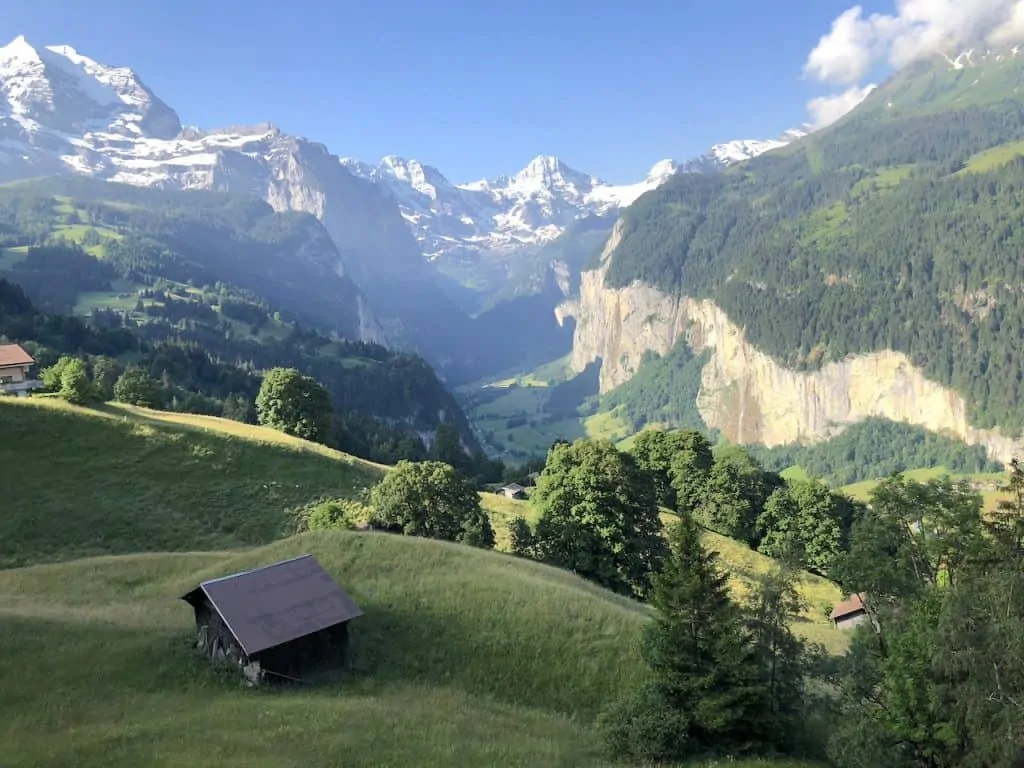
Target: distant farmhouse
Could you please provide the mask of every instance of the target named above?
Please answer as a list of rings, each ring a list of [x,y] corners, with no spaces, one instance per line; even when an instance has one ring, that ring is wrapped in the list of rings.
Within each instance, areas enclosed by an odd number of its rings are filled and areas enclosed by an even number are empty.
[[[198,647],[216,661],[227,661],[238,665],[251,684],[258,684],[267,675],[282,679],[303,680],[304,675],[344,665],[348,644],[348,621],[363,615],[362,611],[310,554],[264,567],[206,581],[181,598],[194,607]]]
[[[525,487],[517,483],[511,483],[501,488],[499,492],[508,498],[513,499],[526,499],[526,491]]]
[[[836,604],[833,609],[830,617],[836,629],[850,629],[861,624],[867,620],[867,615],[861,594],[853,594],[847,599]]]
[[[22,347],[16,344],[5,344],[0,346],[0,394],[15,395],[25,397],[30,391],[43,387],[43,382],[29,378],[29,372],[35,361]]]

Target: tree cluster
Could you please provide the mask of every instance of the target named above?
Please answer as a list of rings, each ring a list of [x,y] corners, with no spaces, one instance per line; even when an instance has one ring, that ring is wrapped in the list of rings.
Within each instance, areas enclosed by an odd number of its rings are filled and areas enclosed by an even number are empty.
[[[650,602],[657,612],[654,621],[646,627],[642,651],[652,679],[613,704],[600,720],[612,756],[642,762],[674,762],[704,756],[784,753],[799,754],[812,750],[805,726],[814,699],[807,692],[806,677],[817,651],[795,637],[789,627],[803,607],[795,588],[793,571],[779,569],[760,580],[745,604],[737,602],[730,592],[727,573],[718,566],[717,555],[701,545],[701,529],[690,514],[684,514],[669,532],[670,553],[653,581]]]
[[[725,445],[714,451],[708,438],[695,430],[672,431],[646,430],[636,437],[630,449],[639,464],[653,479],[659,504],[682,514],[689,514],[705,528],[745,543],[772,557],[788,559],[796,565],[827,574],[836,555],[844,549],[849,528],[860,511],[861,506],[817,481],[787,481],[777,474],[766,470],[749,452],[736,446]]]
[[[840,691],[828,754],[837,765],[855,768],[882,765],[904,768],[1011,766],[1024,763],[1024,557],[1024,471],[1014,461],[1009,488],[1013,494],[989,521],[981,516],[981,498],[965,483],[953,483],[946,478],[919,484],[896,477],[885,482],[874,492],[869,513],[853,527],[849,549],[835,571],[846,591],[861,593],[871,621],[856,633],[851,647],[831,681]]]
[[[479,496],[473,484],[461,477],[450,465],[436,461],[413,462],[401,461],[371,490],[370,503],[373,509],[371,527],[410,535],[456,542],[487,549],[493,548],[495,541],[494,532],[488,517],[481,507]]]

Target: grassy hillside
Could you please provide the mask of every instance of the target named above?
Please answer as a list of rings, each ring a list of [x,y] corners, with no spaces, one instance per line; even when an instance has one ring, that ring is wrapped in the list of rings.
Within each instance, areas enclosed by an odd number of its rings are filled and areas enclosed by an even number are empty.
[[[307,534],[245,553],[163,554],[109,557],[0,572],[0,642],[6,662],[0,669],[0,749],[6,765],[330,765],[342,760],[345,765],[594,765],[600,752],[584,725],[610,696],[642,674],[632,643],[643,619],[643,610],[565,573],[510,557],[432,541],[376,534]],[[252,692],[233,679],[217,679],[191,650],[192,610],[177,598],[197,581],[303,553],[312,551],[367,612],[353,627],[353,682],[285,692]]]
[[[323,497],[353,498],[377,481],[387,468],[269,429],[212,417],[161,412],[126,406],[108,406],[98,411],[73,407],[54,399],[0,400],[0,425],[13,439],[0,442],[0,466],[16,468],[20,488],[31,503],[14,507],[0,519],[0,568],[96,555],[262,546],[295,533],[297,521],[292,511]],[[818,607],[839,597],[837,588],[822,578],[807,575],[801,590],[811,607],[801,633],[839,649],[846,638],[831,631]],[[708,544],[720,552],[741,594],[751,577],[768,569],[773,561],[729,539],[708,532]],[[519,514],[534,522],[536,513],[531,505],[491,493],[481,493],[481,501],[493,520],[500,548],[507,542],[507,524]]]
[[[289,509],[323,495],[353,495],[387,469],[265,429],[210,418],[113,407],[97,413],[39,400],[0,402],[0,466],[17,478],[24,503],[7,510],[0,524],[0,636],[0,750],[5,766],[132,766],[141,765],[296,766],[603,765],[593,717],[609,700],[644,675],[636,642],[648,609],[557,569],[505,555],[430,540],[371,533],[311,533],[292,537]],[[353,624],[352,669],[346,679],[310,688],[248,690],[233,676],[217,675],[191,647],[192,615],[179,596],[202,580],[304,553],[313,552],[367,613]],[[731,542],[710,538],[737,569],[737,587],[767,562],[753,552],[739,556]],[[497,523],[531,508],[487,493],[484,497]],[[93,552],[134,552],[11,568],[13,564],[78,557]]]
[[[8,507],[0,518],[0,566],[109,553],[219,548],[264,544],[295,532],[295,525],[287,511],[322,495],[347,496],[375,481],[381,470],[377,466],[325,449],[313,453],[307,446],[282,443],[272,430],[233,425],[218,419],[110,407],[108,411],[90,412],[55,405],[53,400],[31,400],[0,403],[0,467],[13,469],[22,502]],[[172,419],[198,427],[210,422],[247,436],[164,428],[159,422]]]
[[[1004,472],[961,474],[951,471],[945,467],[911,469],[903,473],[905,477],[918,482],[924,482],[947,473],[954,480],[967,480],[982,494],[985,511],[993,511],[1001,501],[1010,500],[1011,496],[1008,492],[1001,490],[1009,481],[1009,474]],[[857,500],[868,501],[872,490],[879,484],[880,480],[868,480],[844,486],[840,490]]]

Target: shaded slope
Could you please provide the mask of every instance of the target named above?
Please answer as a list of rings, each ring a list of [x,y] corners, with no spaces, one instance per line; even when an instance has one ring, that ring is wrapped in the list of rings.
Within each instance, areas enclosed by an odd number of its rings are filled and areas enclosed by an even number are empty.
[[[60,764],[73,756],[77,765],[169,765],[190,758],[198,764],[237,765],[423,765],[598,765],[600,747],[583,723],[642,672],[633,642],[644,616],[641,609],[559,571],[505,556],[433,541],[366,533],[309,534],[241,554],[223,553],[110,557],[0,572],[0,646],[9,662],[0,669],[0,746],[16,765]],[[354,681],[261,695],[210,674],[207,663],[191,651],[192,616],[178,595],[199,580],[298,554],[311,551],[357,600],[367,615],[353,624]],[[58,689],[67,697],[60,707],[51,694]],[[36,652],[41,642],[49,649],[45,658]]]

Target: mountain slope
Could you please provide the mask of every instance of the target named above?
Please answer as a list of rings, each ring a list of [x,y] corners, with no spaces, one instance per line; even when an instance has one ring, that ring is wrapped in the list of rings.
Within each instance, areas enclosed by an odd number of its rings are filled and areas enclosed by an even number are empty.
[[[217,414],[240,398],[251,405],[260,385],[258,373],[276,366],[295,367],[319,380],[332,395],[339,427],[332,440],[366,456],[393,456],[400,440],[433,432],[442,422],[456,425],[472,450],[475,445],[470,428],[453,398],[423,359],[374,344],[347,340],[358,333],[368,335],[357,288],[335,272],[337,251],[315,218],[304,214],[276,214],[262,201],[210,193],[148,190],[84,179],[54,179],[0,187],[0,289],[10,281],[21,288],[46,315],[32,306],[18,289],[0,292],[0,334],[14,341],[38,344],[34,351],[42,366],[53,364],[58,354],[106,355],[142,365],[158,380],[169,378],[174,387],[165,386],[167,407]],[[90,328],[68,320],[71,313],[88,319]]]
[[[396,207],[377,186],[352,176],[324,146],[288,135],[270,125],[207,131],[181,127],[177,115],[146,88],[130,69],[103,66],[66,46],[40,47],[20,37],[0,50],[0,182],[54,174],[81,174],[105,180],[166,189],[206,189],[262,198],[276,210],[309,213],[320,220],[333,240],[341,261],[337,269],[345,272],[365,291],[394,342],[429,346],[436,325],[456,326],[462,316],[440,291]]]
[[[1024,193],[1024,160],[1014,159],[1024,135],[1024,107],[1016,88],[1024,77],[1024,61],[1012,52],[996,53],[956,66],[954,57],[934,59],[904,71],[875,91],[844,120],[795,144],[718,175],[678,176],[627,210],[606,246],[601,268],[584,274],[580,300],[562,311],[576,315],[574,368],[602,358],[601,386],[605,392],[632,377],[648,349],[665,356],[679,339],[712,356],[703,369],[697,405],[705,422],[737,441],[777,444],[823,438],[872,415],[911,422],[986,446],[991,455],[1005,461],[1018,452],[1024,419],[1019,407],[1024,379],[1024,295],[1019,290],[1019,252],[1024,239],[1017,202]]]

